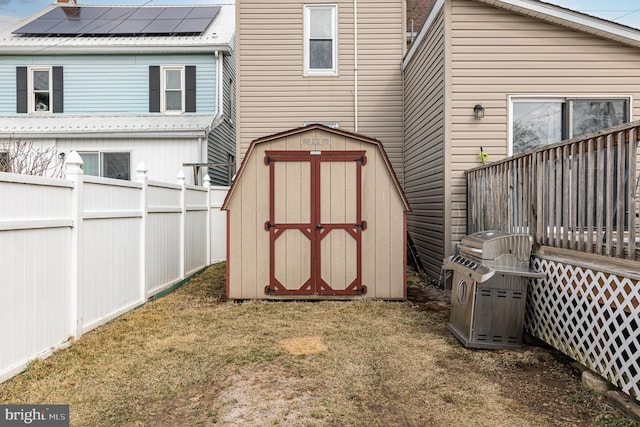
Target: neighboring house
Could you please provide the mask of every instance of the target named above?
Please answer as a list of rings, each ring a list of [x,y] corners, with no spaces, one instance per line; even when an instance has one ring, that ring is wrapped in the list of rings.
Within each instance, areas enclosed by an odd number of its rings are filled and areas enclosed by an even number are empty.
[[[453,252],[456,244],[467,232],[466,189],[465,171],[480,165],[481,149],[491,162],[530,149],[630,121],[640,116],[640,31],[604,20],[534,0],[438,0],[403,62],[404,86],[404,190],[414,212],[408,214],[408,229],[424,265],[432,277],[439,277],[443,258]]]
[[[406,47],[405,0],[375,1],[342,0],[310,3],[300,0],[236,0],[237,12],[237,130],[238,162],[243,157],[252,141],[264,136],[314,123],[318,123],[367,136],[381,141],[397,174],[401,176],[402,156],[402,78],[400,66]]]
[[[53,148],[60,159],[73,150],[81,154],[85,174],[134,180],[137,165],[143,161],[152,180],[174,182],[180,170],[185,174],[189,183],[203,178],[209,160],[217,164],[211,171],[214,184],[227,185],[231,176],[225,165],[235,154],[235,136],[234,121],[229,119],[234,107],[225,97],[233,95],[235,59],[233,55],[234,5],[178,6],[86,6],[61,0],[0,35],[0,156],[18,140]]]

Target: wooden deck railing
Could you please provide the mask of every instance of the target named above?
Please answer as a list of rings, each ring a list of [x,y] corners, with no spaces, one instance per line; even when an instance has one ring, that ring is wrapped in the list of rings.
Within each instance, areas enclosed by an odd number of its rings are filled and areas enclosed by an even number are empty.
[[[548,146],[467,171],[467,222],[468,232],[496,229],[531,234],[534,240],[534,247],[550,246],[612,257],[640,260],[640,222],[639,189],[637,172],[638,162],[638,136],[640,132],[640,121],[631,123]]]

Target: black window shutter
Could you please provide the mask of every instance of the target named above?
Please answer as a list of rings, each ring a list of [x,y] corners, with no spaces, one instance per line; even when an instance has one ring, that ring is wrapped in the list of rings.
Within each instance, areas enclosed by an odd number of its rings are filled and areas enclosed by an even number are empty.
[[[196,112],[196,66],[185,66],[185,112]]]
[[[27,67],[16,67],[16,113],[27,113],[28,96],[27,83]]]
[[[52,68],[53,92],[53,113],[60,113],[64,112],[64,90],[63,67],[57,66]]]
[[[160,112],[160,66],[149,66],[149,112]]]

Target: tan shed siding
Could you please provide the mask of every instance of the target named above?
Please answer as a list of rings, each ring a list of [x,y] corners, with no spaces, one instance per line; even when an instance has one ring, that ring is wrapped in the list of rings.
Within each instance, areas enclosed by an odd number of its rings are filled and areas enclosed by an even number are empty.
[[[480,164],[477,155],[481,146],[489,155],[489,161],[504,158],[508,151],[508,122],[509,96],[526,95],[574,96],[585,95],[633,95],[632,117],[639,118],[640,105],[636,91],[640,85],[640,50],[534,19],[468,0],[452,0],[451,30],[451,128],[452,218],[452,241],[459,240],[466,232],[466,191],[464,171]],[[473,106],[481,102],[485,108],[485,118],[480,120],[473,119]]]
[[[306,122],[338,122],[341,128],[348,131],[356,131],[354,117],[354,25],[352,0],[317,2],[338,5],[338,77],[303,76],[303,0],[285,0],[266,2],[259,0],[238,0],[236,4],[237,12],[238,74],[238,160],[243,157],[251,141],[259,137],[302,126]],[[403,0],[386,1],[378,0],[358,3],[359,58],[358,117],[358,132],[382,141],[400,173],[402,132],[401,123],[401,83],[400,64],[403,52]]]
[[[264,288],[269,282],[269,233],[265,231],[264,224],[269,218],[269,169],[264,163],[264,150],[300,150],[303,139],[312,137],[331,138],[330,146],[326,150],[366,150],[367,162],[362,169],[362,217],[368,224],[362,235],[362,283],[368,287],[366,298],[404,299],[404,204],[393,179],[380,152],[375,145],[320,131],[309,133],[298,134],[256,145],[242,170],[228,204],[229,216],[229,297],[236,299],[265,298]],[[327,259],[323,259],[323,278],[336,281],[342,287],[355,273],[355,260],[346,259],[340,248],[339,236],[334,237],[330,234],[324,238],[339,240],[332,247],[336,253],[326,253]],[[278,200],[278,204],[287,205],[286,210],[277,209],[276,215],[287,215],[287,221],[305,220],[309,210],[302,205],[302,210],[295,206],[297,201],[309,206],[309,190],[302,187],[286,194],[300,194],[300,199]],[[310,264],[304,260],[279,259],[276,266],[284,273],[277,278],[293,283],[309,277],[309,273],[301,270]],[[354,215],[351,196],[353,192],[344,191],[344,206],[321,206],[323,218],[339,222]],[[353,164],[325,163],[321,167],[331,169],[331,173],[351,173]],[[296,165],[292,164],[287,173],[297,174]],[[299,298],[306,299],[317,297],[308,295],[299,297],[285,297],[285,299]],[[300,243],[293,238],[288,244],[296,245]],[[322,180],[322,186],[331,185]],[[320,187],[323,192],[328,188]],[[308,253],[303,249],[300,254]]]
[[[419,253],[420,259],[432,277],[439,275],[445,251],[444,226],[444,140],[444,110],[445,106],[444,93],[444,14],[441,12],[405,70],[405,157],[404,161],[405,177],[405,194],[413,210],[408,215],[408,230]]]

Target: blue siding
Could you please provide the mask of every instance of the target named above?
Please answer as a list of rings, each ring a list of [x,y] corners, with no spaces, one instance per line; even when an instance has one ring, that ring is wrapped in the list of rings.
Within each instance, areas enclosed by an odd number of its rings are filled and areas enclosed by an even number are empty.
[[[93,114],[108,113],[137,114],[148,113],[148,65],[196,65],[197,113],[213,113],[217,111],[216,78],[216,60],[214,54],[188,55],[88,55],[66,56],[22,56],[0,57],[0,115],[16,114],[16,83],[15,70],[17,66],[64,66],[64,114]]]

